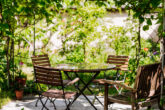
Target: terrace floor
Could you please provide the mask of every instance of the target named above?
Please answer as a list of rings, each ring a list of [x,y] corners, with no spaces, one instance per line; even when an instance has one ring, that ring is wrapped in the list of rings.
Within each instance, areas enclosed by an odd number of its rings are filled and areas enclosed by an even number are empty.
[[[8,103],[7,105],[3,106],[1,110],[40,110],[42,107],[40,102],[38,103],[38,107],[35,107],[35,105],[37,97],[24,97],[23,100],[14,100]],[[76,102],[74,102],[74,104],[69,108],[72,110],[94,110],[90,105],[84,98],[83,96],[80,96]],[[116,103],[112,104],[109,108],[109,110],[131,110],[131,106],[127,105],[117,104]],[[57,109],[58,110],[65,110],[65,105],[64,100],[60,99],[62,100],[56,100],[55,102]],[[96,100],[95,105],[98,109],[99,110],[103,110],[103,108]],[[47,105],[47,106],[50,110],[54,110],[53,105],[48,102]],[[153,108],[155,110],[159,110],[157,106],[158,105],[153,105],[152,109]],[[102,96],[99,96],[99,99],[103,102],[104,100]],[[87,96],[91,99],[89,100],[93,100],[93,96]],[[142,108],[141,110],[146,110],[146,108]],[[45,100],[44,98],[43,100]]]

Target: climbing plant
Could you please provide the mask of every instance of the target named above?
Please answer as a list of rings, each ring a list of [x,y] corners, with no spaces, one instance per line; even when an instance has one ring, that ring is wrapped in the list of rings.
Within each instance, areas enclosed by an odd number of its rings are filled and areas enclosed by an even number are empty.
[[[60,0],[1,0],[0,3],[0,46],[1,44],[0,52],[4,54],[1,54],[3,61],[2,63],[5,63],[5,70],[8,70],[3,72],[7,74],[6,75],[8,80],[8,87],[12,81],[11,70],[14,66],[14,44],[18,44],[19,41],[24,41],[26,40],[22,38],[25,36],[21,36],[21,32],[29,27],[33,27],[35,23],[41,20],[45,19],[47,23],[51,23],[52,21],[52,16],[54,16],[58,10],[62,5],[61,4],[62,1]],[[33,34],[35,34],[34,32],[33,30]],[[1,70],[3,70],[2,67]]]

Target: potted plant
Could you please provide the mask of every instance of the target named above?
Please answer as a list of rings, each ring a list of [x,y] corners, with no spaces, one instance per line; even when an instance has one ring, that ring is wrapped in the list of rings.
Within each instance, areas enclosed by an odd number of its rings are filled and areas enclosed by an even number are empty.
[[[23,91],[24,85],[22,83],[15,81],[15,90],[16,98],[17,100],[21,100],[23,96]]]

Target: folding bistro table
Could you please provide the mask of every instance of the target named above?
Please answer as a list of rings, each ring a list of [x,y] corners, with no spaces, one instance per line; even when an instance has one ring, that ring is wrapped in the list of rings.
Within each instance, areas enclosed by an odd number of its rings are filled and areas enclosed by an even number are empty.
[[[80,80],[84,86],[83,87],[83,88],[78,87],[80,86],[75,86],[79,91],[79,92],[73,100],[71,104],[73,104],[76,99],[81,95],[83,95],[86,99],[91,105],[92,106],[93,106],[95,110],[97,110],[97,109],[84,93],[85,89],[88,89],[89,90],[91,94],[93,94],[92,90],[88,87],[91,82],[96,78],[101,71],[105,71],[115,68],[115,65],[110,64],[98,63],[80,63],[74,64],[70,63],[72,64],[59,64],[55,65],[55,68],[59,69],[59,70],[64,72],[68,78],[68,79],[72,80],[72,78],[69,73],[71,72],[75,72],[73,73],[77,76],[76,77],[80,78]],[[92,75],[91,79],[87,82],[83,81],[83,79],[81,79],[79,73],[88,73],[92,74]],[[98,98],[96,96],[96,100],[98,100],[100,104],[102,104]]]

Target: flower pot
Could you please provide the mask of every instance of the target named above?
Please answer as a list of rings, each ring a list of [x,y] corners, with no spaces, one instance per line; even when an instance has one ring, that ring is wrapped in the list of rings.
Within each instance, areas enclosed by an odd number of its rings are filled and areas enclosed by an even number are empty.
[[[17,100],[21,100],[23,96],[23,90],[15,90],[16,98]]]

